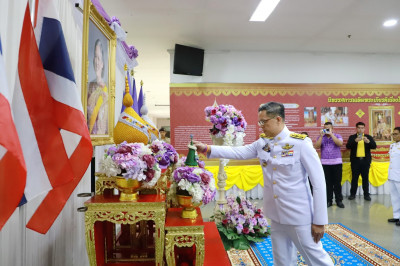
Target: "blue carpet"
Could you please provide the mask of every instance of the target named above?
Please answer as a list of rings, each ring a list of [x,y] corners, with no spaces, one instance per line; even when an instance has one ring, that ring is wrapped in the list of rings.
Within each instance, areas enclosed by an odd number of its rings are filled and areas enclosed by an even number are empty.
[[[329,224],[326,228],[326,232],[322,240],[321,239],[324,248],[331,257],[335,265],[400,265],[400,257],[373,243],[364,237],[341,224]],[[261,265],[273,265],[272,247],[270,238],[266,238],[263,242],[252,244],[252,249],[258,260]],[[298,256],[298,265],[306,265],[304,260],[300,254]]]

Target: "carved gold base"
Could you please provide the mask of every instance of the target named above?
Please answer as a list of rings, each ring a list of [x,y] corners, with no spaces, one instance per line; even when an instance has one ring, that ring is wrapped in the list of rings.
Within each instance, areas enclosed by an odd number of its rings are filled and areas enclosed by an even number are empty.
[[[131,193],[126,193],[122,192],[121,191],[119,200],[122,201],[129,201],[133,202],[137,201],[139,196],[138,193],[139,192]]]
[[[194,208],[184,208],[182,211],[181,216],[182,218],[193,219],[197,218],[198,215],[196,209]]]

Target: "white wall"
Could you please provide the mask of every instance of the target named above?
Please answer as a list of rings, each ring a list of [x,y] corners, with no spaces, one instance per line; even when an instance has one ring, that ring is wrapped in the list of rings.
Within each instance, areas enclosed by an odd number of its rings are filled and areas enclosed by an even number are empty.
[[[400,83],[400,54],[324,53],[303,53],[295,52],[291,53],[275,52],[218,51],[206,51],[204,60],[203,77],[198,77],[172,74],[173,67],[171,67],[171,83],[289,83],[367,83],[390,84]],[[171,66],[173,66],[173,51],[170,51],[170,58]]]

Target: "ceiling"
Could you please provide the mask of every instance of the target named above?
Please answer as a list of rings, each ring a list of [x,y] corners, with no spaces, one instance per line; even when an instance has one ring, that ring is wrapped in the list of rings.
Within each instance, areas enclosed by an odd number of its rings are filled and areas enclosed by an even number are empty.
[[[208,50],[271,51],[310,52],[381,53],[400,54],[400,25],[390,28],[385,28],[381,25],[386,19],[393,18],[400,19],[400,0],[282,0],[266,22],[248,22],[260,0],[100,0],[107,13],[120,19],[122,26],[128,33],[127,43],[135,46],[139,50],[138,65],[135,69],[135,77],[144,81],[144,89],[147,95],[146,99],[150,115],[154,117],[169,117],[169,98],[170,64],[168,50],[174,49],[175,43],[198,47]]]

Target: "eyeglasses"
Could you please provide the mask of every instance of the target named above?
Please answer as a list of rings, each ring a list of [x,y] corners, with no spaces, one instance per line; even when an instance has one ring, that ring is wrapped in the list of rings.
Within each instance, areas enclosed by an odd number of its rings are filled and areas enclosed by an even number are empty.
[[[393,133],[390,135],[395,136],[396,136],[400,134],[400,133]]]
[[[262,120],[258,121],[258,125],[261,126],[262,126],[270,120],[277,118],[275,117],[271,118],[265,120]]]

